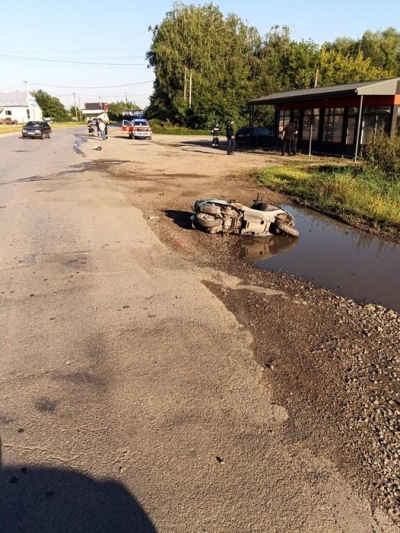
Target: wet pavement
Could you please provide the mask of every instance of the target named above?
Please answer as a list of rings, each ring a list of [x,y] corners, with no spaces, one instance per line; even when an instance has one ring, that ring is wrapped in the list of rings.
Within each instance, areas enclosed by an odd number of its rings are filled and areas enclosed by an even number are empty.
[[[313,282],[318,286],[333,289],[336,293],[359,301],[375,303],[400,312],[400,245],[388,242],[308,209],[289,206],[281,206],[295,215],[296,225],[300,232],[300,238],[277,236],[260,239],[251,238],[243,239],[240,252],[240,256],[247,260],[255,262],[259,267],[275,271],[279,270]]]

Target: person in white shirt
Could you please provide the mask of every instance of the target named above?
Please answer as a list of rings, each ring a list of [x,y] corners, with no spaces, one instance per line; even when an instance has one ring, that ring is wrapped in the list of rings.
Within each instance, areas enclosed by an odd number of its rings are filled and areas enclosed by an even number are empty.
[[[105,134],[106,126],[105,124],[100,118],[99,123],[99,128],[102,140],[105,141],[106,141],[106,132]]]

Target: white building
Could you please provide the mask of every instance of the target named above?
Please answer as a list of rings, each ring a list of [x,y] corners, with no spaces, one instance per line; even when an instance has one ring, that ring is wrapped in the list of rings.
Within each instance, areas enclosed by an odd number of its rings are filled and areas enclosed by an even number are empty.
[[[0,121],[8,118],[19,121],[17,123],[25,123],[30,120],[43,120],[42,110],[37,103],[35,98],[31,93],[23,91],[11,91],[7,92],[0,92]]]

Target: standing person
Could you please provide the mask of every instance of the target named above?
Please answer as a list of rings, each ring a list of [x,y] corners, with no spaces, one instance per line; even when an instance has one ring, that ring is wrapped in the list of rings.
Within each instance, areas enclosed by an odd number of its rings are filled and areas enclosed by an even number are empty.
[[[294,124],[290,121],[285,127],[283,131],[282,138],[283,142],[282,151],[282,156],[284,156],[286,151],[290,157],[291,154],[292,156],[294,134],[297,130],[297,129]]]
[[[88,128],[88,132],[89,136],[94,136],[94,125],[92,120],[90,119],[88,119],[87,124]]]
[[[105,136],[107,140],[108,138],[108,131],[109,121],[109,117],[107,111],[106,113],[105,111],[103,120],[105,125]]]
[[[100,119],[99,122],[99,129],[101,136],[102,140],[105,141],[106,141],[106,136],[105,132],[106,126],[104,122]]]
[[[297,155],[297,151],[298,133],[298,126],[297,121],[294,121],[293,124],[295,128],[295,131],[293,135],[293,149],[292,153],[293,155]]]
[[[213,126],[212,131],[213,138],[212,143],[212,147],[219,148],[219,141],[220,129],[220,125],[217,121]]]
[[[232,120],[230,121],[229,121],[226,128],[227,146],[227,155],[234,155],[233,151],[235,147],[235,138],[234,125],[234,121]]]
[[[109,118],[108,112],[104,110],[98,117],[98,119],[102,120],[104,122],[105,126],[105,133],[106,139],[108,138],[108,134]]]
[[[95,123],[97,134],[97,136],[100,137],[99,119],[97,119],[96,118]]]

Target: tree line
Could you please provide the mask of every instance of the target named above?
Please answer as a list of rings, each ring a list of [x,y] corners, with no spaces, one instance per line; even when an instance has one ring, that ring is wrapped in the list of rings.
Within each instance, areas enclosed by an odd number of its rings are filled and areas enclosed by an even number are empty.
[[[291,37],[289,27],[273,26],[267,34],[262,37],[255,27],[249,25],[233,13],[224,17],[219,8],[212,4],[197,6],[177,2],[159,25],[148,28],[152,33],[152,43],[146,57],[155,74],[155,81],[147,113],[149,117],[174,124],[194,128],[205,128],[215,121],[225,121],[231,118],[241,125],[248,120],[248,101],[276,92],[314,87],[318,72],[318,86],[323,86],[396,77],[400,77],[400,33],[391,27],[375,32],[368,30],[358,39],[344,37],[319,45],[311,40],[294,41]],[[267,125],[273,124],[273,109],[262,106],[256,111],[261,115],[257,118]]]
[[[36,99],[36,100],[42,111],[43,117],[48,117],[57,122],[64,122],[74,120],[83,121],[86,119],[78,106],[71,106],[68,111],[59,98],[52,96],[48,93],[40,89],[32,92]],[[138,105],[131,101],[118,101],[116,102],[109,102],[108,114],[111,120],[121,120],[124,111],[129,110],[133,111],[140,109]]]

